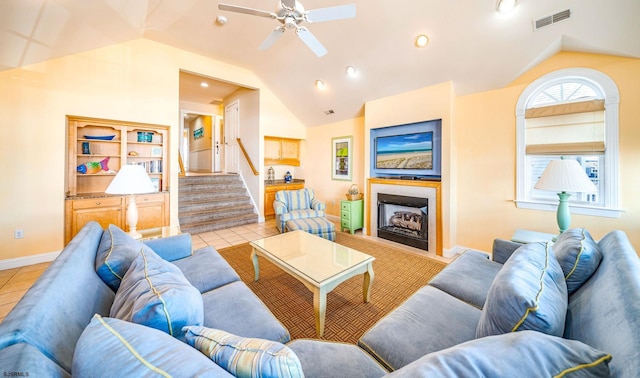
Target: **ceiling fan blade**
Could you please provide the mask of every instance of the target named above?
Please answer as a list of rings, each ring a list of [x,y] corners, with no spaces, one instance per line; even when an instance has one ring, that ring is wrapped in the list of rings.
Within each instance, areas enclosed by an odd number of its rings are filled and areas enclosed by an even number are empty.
[[[296,33],[301,40],[319,57],[324,56],[328,51],[312,33],[307,29],[303,27],[296,28]]]
[[[219,3],[217,7],[221,10],[229,11],[246,14],[269,18],[275,19],[278,17],[275,13],[243,7],[229,4]]]
[[[352,18],[356,16],[356,4],[348,4],[345,5],[330,7],[316,9],[310,10],[305,13],[306,20],[309,22],[320,22],[329,21]]]
[[[259,47],[258,49],[261,50],[266,50],[270,48],[284,33],[286,29],[283,27],[278,27],[273,30],[273,31],[262,43]]]

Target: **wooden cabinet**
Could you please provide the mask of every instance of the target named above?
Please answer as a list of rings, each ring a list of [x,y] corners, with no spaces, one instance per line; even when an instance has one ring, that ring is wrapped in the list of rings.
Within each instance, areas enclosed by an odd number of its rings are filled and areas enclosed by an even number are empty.
[[[293,183],[285,184],[267,185],[265,188],[264,203],[264,215],[266,220],[275,218],[275,211],[273,207],[273,203],[275,199],[276,192],[283,190],[295,190],[304,188],[304,183],[297,183]]]
[[[300,166],[300,140],[296,139],[265,136],[264,141],[265,144],[264,165],[285,165]]]
[[[141,230],[160,227],[167,226],[169,217],[168,198],[164,197],[169,193],[160,193],[156,194],[145,194],[136,196],[136,203],[138,211],[138,218],[137,229]],[[127,207],[130,201],[130,196],[124,197]],[[126,213],[124,217],[127,230],[129,226],[127,221],[126,223]]]
[[[139,214],[138,229],[167,226],[169,222],[168,162],[168,146],[169,130],[167,126],[69,116],[67,120],[67,155],[65,225],[65,244],[69,242],[86,223],[93,220],[106,227],[110,224],[116,225],[126,231],[129,227],[126,223],[126,210],[129,199],[125,196],[114,196],[103,193],[122,166],[128,164],[143,165],[159,192],[135,196]]]
[[[354,234],[355,230],[363,228],[363,213],[364,199],[351,201],[347,200],[341,200],[341,231],[345,229],[349,229],[350,233]]]
[[[65,201],[66,209],[66,218],[65,244],[69,242],[72,237],[77,234],[84,225],[90,221],[97,221],[104,229],[110,224],[114,224],[119,225],[124,223],[125,213],[122,207],[122,199],[119,197],[102,197],[100,198],[92,198],[69,200]]]

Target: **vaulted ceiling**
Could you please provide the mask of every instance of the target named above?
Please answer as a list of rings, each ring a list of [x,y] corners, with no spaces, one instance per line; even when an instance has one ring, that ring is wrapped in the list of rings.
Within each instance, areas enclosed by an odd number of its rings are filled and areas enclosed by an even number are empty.
[[[360,116],[367,101],[448,81],[453,83],[456,94],[461,95],[503,87],[533,66],[559,51],[579,51],[640,58],[640,0],[519,0],[514,11],[505,15],[496,12],[495,0],[395,0],[301,0],[306,10],[356,3],[356,17],[352,19],[305,24],[328,50],[328,54],[319,58],[290,29],[268,50],[259,52],[258,47],[278,24],[277,20],[218,10],[218,1],[206,0],[2,0],[0,7],[0,71],[138,38],[146,38],[252,70],[306,126],[314,126]],[[226,3],[274,12],[279,0],[223,0]],[[558,13],[570,9],[571,18],[534,31],[533,20]],[[429,36],[429,44],[424,48],[416,48],[413,41],[419,33]],[[348,77],[344,71],[349,64],[359,69],[356,77]],[[327,88],[321,91],[313,86],[317,79],[326,82]],[[223,26],[214,21],[220,14],[228,19]]]

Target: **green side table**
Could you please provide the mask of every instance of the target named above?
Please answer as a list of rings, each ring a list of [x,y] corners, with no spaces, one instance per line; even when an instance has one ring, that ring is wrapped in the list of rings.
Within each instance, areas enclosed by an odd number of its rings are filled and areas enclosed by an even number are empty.
[[[341,232],[345,229],[349,229],[351,234],[355,234],[355,230],[363,228],[363,221],[364,199],[351,201],[349,200],[341,200]]]

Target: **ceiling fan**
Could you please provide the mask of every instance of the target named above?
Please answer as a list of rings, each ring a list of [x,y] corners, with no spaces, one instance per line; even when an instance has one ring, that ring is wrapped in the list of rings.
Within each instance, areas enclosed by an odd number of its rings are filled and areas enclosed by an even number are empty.
[[[219,9],[229,11],[274,19],[278,20],[282,24],[275,28],[271,34],[265,39],[259,47],[259,50],[265,50],[272,46],[284,33],[288,29],[294,29],[298,37],[319,57],[323,56],[327,53],[326,49],[314,35],[305,27],[300,25],[304,22],[309,22],[307,23],[330,21],[356,17],[356,6],[353,4],[321,8],[306,11],[298,0],[280,0],[275,13],[239,6],[221,3],[217,4]]]

